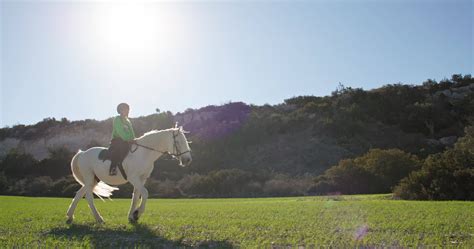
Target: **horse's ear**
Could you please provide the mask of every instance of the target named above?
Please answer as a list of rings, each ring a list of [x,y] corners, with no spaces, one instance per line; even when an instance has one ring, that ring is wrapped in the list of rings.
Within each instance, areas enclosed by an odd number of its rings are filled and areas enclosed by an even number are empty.
[[[178,128],[178,122],[176,120],[174,128]]]
[[[179,130],[182,131],[183,131],[183,126],[179,126]]]

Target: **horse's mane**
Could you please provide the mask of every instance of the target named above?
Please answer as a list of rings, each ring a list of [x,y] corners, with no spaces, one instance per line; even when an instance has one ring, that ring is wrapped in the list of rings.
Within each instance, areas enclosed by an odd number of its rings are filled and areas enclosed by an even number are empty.
[[[136,139],[141,139],[147,136],[154,134],[160,133],[162,132],[177,131],[180,129],[178,128],[167,128],[169,129],[157,130],[152,130],[145,133],[141,136]]]

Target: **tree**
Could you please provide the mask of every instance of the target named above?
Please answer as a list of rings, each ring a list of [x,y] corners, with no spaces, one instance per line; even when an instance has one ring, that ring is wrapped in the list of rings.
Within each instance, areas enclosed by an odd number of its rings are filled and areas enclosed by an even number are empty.
[[[0,172],[0,194],[2,194],[6,193],[7,190],[9,186],[8,180],[7,179],[3,172]]]
[[[39,162],[36,168],[37,175],[49,176],[54,179],[56,179],[70,174],[71,172],[70,165],[73,155],[74,154],[64,147],[58,147],[60,148],[49,149],[49,157]]]
[[[5,176],[13,178],[22,178],[28,175],[34,174],[34,166],[39,162],[31,155],[22,153],[14,149],[9,152],[6,156],[0,163],[0,171],[4,172]]]
[[[454,148],[449,149],[442,153],[431,155],[425,160],[421,169],[412,173],[407,177],[403,179],[399,185],[394,190],[395,195],[403,199],[419,199],[442,200],[474,200],[474,126],[470,126],[465,129],[466,135],[457,142]]]
[[[372,149],[363,156],[352,159],[341,160],[337,165],[330,168],[323,175],[315,178],[315,185],[311,188],[310,192],[322,194],[330,192],[340,192],[346,194],[356,194],[385,193],[390,192],[395,185],[403,178],[407,176],[412,171],[419,168],[420,162],[417,157],[397,149],[390,149],[386,150],[376,149]]]

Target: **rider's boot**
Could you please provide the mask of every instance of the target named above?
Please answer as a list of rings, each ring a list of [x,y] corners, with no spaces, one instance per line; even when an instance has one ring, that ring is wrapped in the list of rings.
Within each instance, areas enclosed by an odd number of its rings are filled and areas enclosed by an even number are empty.
[[[110,175],[112,176],[117,175],[117,164],[116,162],[112,162],[110,166],[109,172],[109,176]]]

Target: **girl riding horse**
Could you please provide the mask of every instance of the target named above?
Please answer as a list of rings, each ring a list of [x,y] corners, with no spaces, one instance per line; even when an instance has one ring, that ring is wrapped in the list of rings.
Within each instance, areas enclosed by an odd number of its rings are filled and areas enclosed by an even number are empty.
[[[136,137],[133,128],[132,124],[128,117],[130,109],[129,105],[126,103],[120,103],[117,107],[117,111],[120,115],[115,117],[113,121],[113,129],[111,142],[109,148],[110,155],[111,159],[111,163],[109,171],[109,175],[117,175],[117,166],[122,163],[123,159],[127,156],[129,150],[132,144],[135,143]]]

